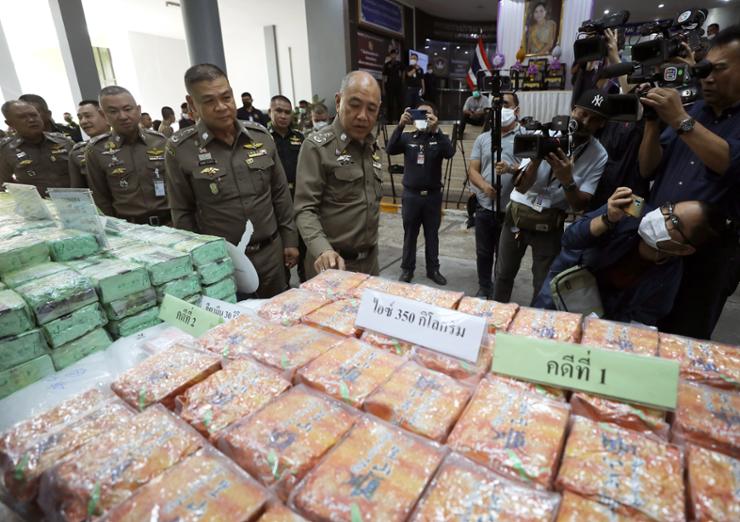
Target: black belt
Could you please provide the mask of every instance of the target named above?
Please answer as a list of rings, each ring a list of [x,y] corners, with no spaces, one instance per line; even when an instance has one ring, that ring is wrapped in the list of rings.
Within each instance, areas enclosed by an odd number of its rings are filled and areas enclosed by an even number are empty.
[[[261,241],[250,242],[246,248],[245,253],[254,253],[259,251],[272,243],[279,235],[276,230],[270,237],[265,239]]]
[[[359,261],[365,259],[371,254],[372,248],[367,250],[362,251],[352,250],[339,250],[338,252],[341,257],[345,260],[352,261]]]
[[[171,215],[170,211],[165,211],[146,216],[126,217],[122,217],[127,221],[137,224],[144,224],[154,226],[160,226],[171,221]]]
[[[442,189],[441,188],[425,189],[421,190],[408,187],[404,186],[404,190],[424,197],[435,194],[439,193]]]

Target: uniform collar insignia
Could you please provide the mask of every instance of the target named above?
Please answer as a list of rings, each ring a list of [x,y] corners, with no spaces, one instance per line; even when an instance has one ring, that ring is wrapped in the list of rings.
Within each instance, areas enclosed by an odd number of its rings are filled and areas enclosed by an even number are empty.
[[[208,175],[206,176],[212,177],[219,173],[219,168],[215,167],[207,167],[202,169],[201,170],[201,174]]]

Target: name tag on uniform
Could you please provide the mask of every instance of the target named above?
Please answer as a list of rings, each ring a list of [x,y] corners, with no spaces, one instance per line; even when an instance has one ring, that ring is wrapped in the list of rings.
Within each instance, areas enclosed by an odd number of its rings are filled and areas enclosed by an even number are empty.
[[[27,156],[27,154],[23,151],[21,151],[17,153],[16,156],[18,159],[21,159]]]
[[[252,151],[248,153],[249,158],[261,157],[262,156],[267,155],[267,151],[264,149],[260,149],[262,150]]]
[[[161,179],[158,179],[154,180],[154,187],[155,197],[164,197],[166,194],[164,181]]]
[[[373,162],[373,167],[377,169],[382,169],[382,163],[378,162]]]
[[[165,158],[164,155],[159,156],[149,155],[148,157],[149,161],[164,161]]]
[[[207,164],[209,164],[205,162],[209,162],[213,161],[211,153],[207,152],[203,152],[205,153],[199,153],[198,156],[199,163]]]

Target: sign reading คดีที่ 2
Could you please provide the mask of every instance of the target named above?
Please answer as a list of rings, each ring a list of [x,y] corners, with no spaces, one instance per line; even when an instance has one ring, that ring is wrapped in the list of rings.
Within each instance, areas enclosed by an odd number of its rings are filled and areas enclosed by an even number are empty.
[[[543,384],[592,393],[663,410],[675,410],[680,366],[677,361],[601,349],[580,345],[497,333],[492,368],[492,372]]]
[[[169,294],[165,294],[160,310],[159,318],[170,325],[174,326],[191,335],[198,337],[210,329],[223,322],[223,319],[217,315],[173,296]]]
[[[365,290],[357,313],[356,326],[387,335],[474,363],[478,361],[478,356],[486,324],[483,318],[371,290]]]

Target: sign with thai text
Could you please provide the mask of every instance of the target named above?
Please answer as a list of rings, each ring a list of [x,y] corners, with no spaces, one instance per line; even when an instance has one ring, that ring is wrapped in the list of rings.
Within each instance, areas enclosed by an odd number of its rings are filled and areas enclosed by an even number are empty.
[[[202,296],[200,302],[200,307],[207,311],[219,316],[226,322],[235,319],[241,315],[251,313],[247,310],[239,305],[216,299],[206,296]]]
[[[182,330],[183,331],[192,335],[198,337],[215,326],[223,322],[222,318],[197,306],[175,297],[169,294],[165,294],[160,309],[159,318],[163,321]]]

